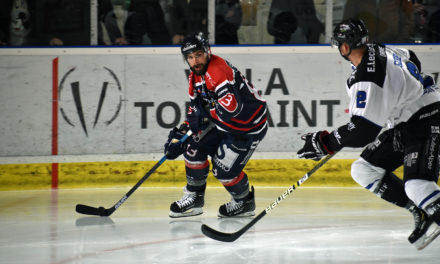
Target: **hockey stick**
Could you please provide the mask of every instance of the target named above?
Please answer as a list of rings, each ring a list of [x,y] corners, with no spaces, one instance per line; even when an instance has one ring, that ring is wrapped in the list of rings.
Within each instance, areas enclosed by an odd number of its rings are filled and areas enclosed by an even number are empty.
[[[83,214],[90,215],[105,216],[109,216],[128,199],[128,198],[149,176],[155,172],[157,168],[161,166],[162,163],[166,161],[166,154],[137,182],[114,206],[107,209],[103,207],[98,207],[98,208],[86,205],[80,204],[76,204],[76,212]],[[190,129],[180,140],[175,143],[177,144],[182,144],[192,133]]]
[[[272,210],[282,201],[288,197],[291,193],[303,183],[315,172],[322,166],[331,158],[335,155],[333,153],[332,155],[328,155],[317,164],[308,172],[300,179],[297,182],[297,183],[291,186],[280,196],[271,204],[267,208],[257,215],[254,219],[239,230],[232,233],[228,233],[222,232],[215,230],[208,226],[202,223],[201,229],[202,233],[207,236],[215,240],[226,242],[232,242],[239,238],[243,234],[251,227]]]

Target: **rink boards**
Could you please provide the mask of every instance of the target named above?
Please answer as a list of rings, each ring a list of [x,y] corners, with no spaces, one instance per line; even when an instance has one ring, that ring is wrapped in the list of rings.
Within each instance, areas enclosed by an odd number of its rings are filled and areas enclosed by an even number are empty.
[[[168,131],[184,120],[188,102],[187,93],[187,66],[183,61],[178,47],[148,47],[114,48],[0,48],[0,64],[9,66],[0,69],[0,114],[0,189],[65,188],[84,186],[132,185],[146,173],[161,157]],[[351,71],[350,65],[342,58],[336,50],[327,45],[315,46],[261,46],[213,47],[213,53],[222,56],[242,71],[268,103],[268,133],[257,149],[262,155],[253,158],[245,169],[252,184],[275,185],[285,186],[293,183],[314,166],[312,161],[297,160],[295,154],[304,142],[299,138],[303,133],[326,129],[330,131],[348,122],[349,116],[347,109],[348,99],[345,89],[345,82]],[[308,186],[319,185],[345,186],[355,184],[350,176],[350,164],[356,157],[332,159],[307,182]],[[166,161],[144,184],[149,186],[160,185],[183,185],[185,178],[183,161]],[[416,45],[405,47],[415,50],[422,62],[423,71],[432,75],[437,81],[440,70],[440,45]],[[96,159],[97,155],[115,155],[124,156],[137,154],[142,156],[136,159]],[[281,156],[264,156],[268,152],[281,152]],[[211,173],[208,181],[218,184]],[[74,156],[82,159],[64,159],[65,156]],[[142,158],[143,153],[155,157]]]
[[[58,163],[58,187],[63,188],[124,186],[131,187],[153,167],[156,161],[115,161],[111,162],[92,162]],[[251,185],[262,186],[291,186],[313,167],[316,162],[296,159],[252,159],[244,170],[248,174]],[[52,163],[34,163],[32,164],[0,164],[0,190],[39,189],[51,188],[52,180]],[[351,179],[350,170],[353,159],[333,159],[321,167],[303,186],[326,186],[330,187],[351,186],[359,186]],[[146,180],[142,186],[148,187],[185,186],[185,179],[184,162],[180,160],[164,162],[159,169]],[[208,186],[221,186],[210,171],[208,178]],[[400,168],[397,173],[400,177],[402,172]]]

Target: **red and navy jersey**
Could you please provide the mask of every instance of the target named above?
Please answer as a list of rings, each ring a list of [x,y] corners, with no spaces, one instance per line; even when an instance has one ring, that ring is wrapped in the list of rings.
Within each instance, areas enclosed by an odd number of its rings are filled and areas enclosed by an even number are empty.
[[[260,97],[257,91],[236,68],[220,57],[212,54],[207,69],[203,76],[196,75],[192,71],[189,77],[189,95],[192,102],[196,100],[202,99],[206,109],[219,130],[237,134],[256,134],[263,130],[267,125],[267,110],[266,101]]]

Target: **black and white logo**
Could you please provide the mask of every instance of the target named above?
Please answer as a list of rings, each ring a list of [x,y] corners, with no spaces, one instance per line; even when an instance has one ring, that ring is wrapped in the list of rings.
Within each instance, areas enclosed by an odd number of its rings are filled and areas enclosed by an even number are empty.
[[[70,126],[75,127],[79,123],[82,127],[85,134],[88,138],[89,128],[94,128],[99,124],[103,124],[107,126],[111,125],[118,116],[122,107],[122,101],[123,101],[121,84],[116,74],[110,69],[106,67],[91,69],[80,69],[73,67],[65,73],[60,82],[58,90],[58,98],[60,107],[60,111],[63,118]]]

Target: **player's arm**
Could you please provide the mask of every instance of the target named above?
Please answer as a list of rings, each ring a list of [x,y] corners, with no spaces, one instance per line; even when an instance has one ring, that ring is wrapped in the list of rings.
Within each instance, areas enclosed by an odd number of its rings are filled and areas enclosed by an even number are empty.
[[[330,133],[325,130],[307,134],[302,136],[302,138],[305,142],[303,147],[298,152],[298,157],[301,158],[311,159],[317,161],[326,155],[335,153],[345,147],[362,147],[374,141],[377,136],[381,131],[381,127],[371,122],[364,118],[357,116],[353,116],[348,124],[342,126]]]
[[[363,147],[372,142],[373,142],[380,132],[382,128],[376,124],[362,117],[357,116],[353,116],[349,123],[340,127],[322,138],[323,143],[330,151],[334,152],[338,151],[344,147],[349,147],[358,148]]]

